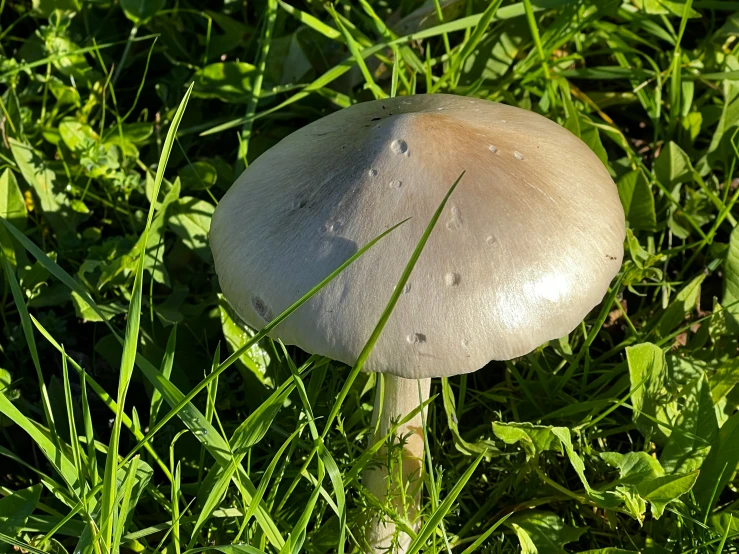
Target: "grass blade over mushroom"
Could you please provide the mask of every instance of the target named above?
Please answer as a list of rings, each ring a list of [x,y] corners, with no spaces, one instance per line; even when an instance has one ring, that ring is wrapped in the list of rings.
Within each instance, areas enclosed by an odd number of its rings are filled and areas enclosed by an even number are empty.
[[[408,220],[404,220],[389,229],[360,249],[352,256],[307,293],[282,313],[275,318],[241,347],[233,353],[196,386],[169,412],[158,421],[155,427],[150,430],[144,438],[131,451],[124,460],[127,461],[147,442],[173,417],[213,380],[240,358],[240,356],[256,344],[290,315],[306,302],[374,245]]]
[[[352,385],[368,358],[392,312],[420,256],[450,197],[464,176],[464,171],[449,189],[431,219],[410,258],[375,328],[360,354],[338,396],[337,400],[329,414],[321,437],[325,438],[329,431],[332,423],[338,414],[342,404]]]

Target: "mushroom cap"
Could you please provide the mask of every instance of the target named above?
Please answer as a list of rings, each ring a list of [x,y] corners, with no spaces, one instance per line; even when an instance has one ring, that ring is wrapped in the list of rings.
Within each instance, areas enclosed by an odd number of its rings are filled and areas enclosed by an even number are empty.
[[[431,218],[452,183],[465,172],[428,241],[393,312],[363,369],[408,378],[447,376],[475,371],[491,360],[504,360],[523,355],[549,340],[568,334],[603,298],[622,261],[625,219],[615,184],[597,156],[580,139],[552,121],[528,111],[488,101],[439,94],[392,98],[357,104],[317,120],[288,136],[251,164],[222,199],[213,216],[210,238],[217,274],[225,296],[248,325],[260,329],[372,239],[406,218],[412,218],[379,242],[270,333],[272,337],[348,364],[354,363],[373,330],[405,266]]]

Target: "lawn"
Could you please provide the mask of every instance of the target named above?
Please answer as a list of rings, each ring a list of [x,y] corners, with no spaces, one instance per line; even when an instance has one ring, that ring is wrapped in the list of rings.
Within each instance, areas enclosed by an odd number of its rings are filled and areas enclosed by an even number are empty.
[[[224,0],[206,3],[169,0],[0,0],[0,240],[2,275],[0,358],[0,552],[222,554],[366,552],[365,526],[378,509],[410,533],[412,553],[739,553],[739,207],[739,2],[724,0],[378,0]],[[246,327],[221,294],[207,235],[215,206],[244,168],[290,133],[330,113],[360,102],[421,93],[447,93],[500,102],[542,114],[580,137],[606,166],[618,188],[627,223],[624,261],[605,298],[572,333],[511,361],[496,361],[469,375],[433,379],[424,429],[426,448],[420,528],[411,524],[393,498],[380,500],[364,487],[362,474],[377,453],[397,473],[403,440],[373,436],[372,409],[380,377],[283,344]]]

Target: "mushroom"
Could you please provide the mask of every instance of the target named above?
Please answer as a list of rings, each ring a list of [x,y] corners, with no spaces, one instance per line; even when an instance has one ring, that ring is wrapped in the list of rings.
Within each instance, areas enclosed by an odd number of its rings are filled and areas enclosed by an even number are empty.
[[[488,101],[442,94],[391,98],[358,104],[324,117],[289,135],[251,164],[222,199],[213,217],[210,237],[216,269],[224,295],[248,324],[260,329],[374,237],[405,218],[412,218],[356,261],[271,333],[272,337],[347,364],[356,362],[426,225],[452,183],[465,172],[418,261],[391,316],[363,369],[384,374],[384,403],[376,402],[374,417],[379,437],[429,396],[431,378],[474,372],[493,360],[506,360],[524,355],[544,343],[568,334],[603,298],[622,261],[625,219],[615,184],[599,159],[580,139],[552,121],[528,111]],[[412,505],[406,513],[410,527],[418,527],[424,441],[421,413],[396,430],[404,442],[403,492]],[[397,553],[406,551],[410,538],[381,516],[374,518],[366,537],[375,552],[386,551],[394,539]],[[366,470],[363,482],[381,500],[387,498],[387,467]]]

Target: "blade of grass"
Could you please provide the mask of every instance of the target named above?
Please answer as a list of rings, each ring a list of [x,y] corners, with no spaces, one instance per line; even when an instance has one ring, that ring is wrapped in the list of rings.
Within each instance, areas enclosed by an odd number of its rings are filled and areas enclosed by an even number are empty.
[[[86,491],[84,486],[85,480],[84,470],[80,452],[79,441],[75,420],[74,407],[68,369],[67,357],[62,346],[62,372],[64,391],[66,411],[68,419],[70,439],[70,444],[72,452],[72,459],[77,470],[80,495],[83,500]],[[88,511],[85,505],[85,511]]]
[[[57,436],[48,393],[42,372],[30,316],[21,290],[15,274],[15,271],[7,259],[3,250],[0,249],[2,255],[3,265],[6,277],[21,320],[21,325],[36,374],[40,392],[44,416],[47,424],[55,440]]]
[[[174,362],[174,358],[176,346],[177,327],[176,323],[172,328],[167,343],[161,365],[160,372],[164,379],[170,380],[170,378]],[[154,388],[151,399],[149,427],[155,424],[161,404],[163,400],[162,396],[158,389]]]
[[[44,429],[21,413],[15,405],[0,390],[0,412],[11,421],[28,434],[44,455],[54,469],[64,480],[70,490],[74,490],[72,485],[77,479],[77,471],[73,461],[69,459],[64,449],[58,446],[57,441],[50,437],[51,433]]]
[[[244,123],[240,135],[239,147],[234,172],[237,176],[248,166],[247,156],[249,145],[252,134],[252,127],[260,96],[273,35],[278,8],[277,0],[267,0],[264,28],[259,55],[256,66],[256,73],[253,79],[252,88]]]
[[[439,24],[444,24],[444,18],[442,8],[439,0],[433,0],[434,4],[435,12]],[[449,56],[451,55],[451,48],[448,33],[442,33],[442,38],[446,54]]]
[[[300,10],[292,6],[283,0],[278,0],[279,5],[283,8],[283,10],[297,19],[297,20],[315,31],[332,40],[343,42],[342,33],[324,23],[319,19],[308,13]]]
[[[438,90],[445,82],[451,80],[455,85],[455,89],[460,76],[460,69],[463,65],[465,60],[475,51],[487,31],[490,24],[499,10],[503,0],[493,0],[481,15],[472,32],[469,40],[465,42],[460,52],[453,58],[450,70],[446,72],[433,88],[434,91]]]
[[[682,63],[681,59],[682,55],[681,43],[692,8],[692,4],[693,0],[686,0],[683,6],[683,12],[671,62],[670,75],[670,114],[668,126],[668,137],[672,137],[674,133],[681,114],[682,76]]]
[[[131,499],[136,478],[139,458],[135,457],[129,463],[123,483],[123,496],[121,501],[119,513],[114,530],[112,546],[112,552],[115,554],[119,553],[129,511],[131,504]]]
[[[87,473],[90,487],[95,488],[98,484],[99,475],[98,477],[97,461],[95,449],[94,432],[92,424],[92,418],[90,410],[90,406],[87,395],[87,389],[88,377],[83,369],[80,373],[80,389],[81,398],[80,398],[83,414],[83,421],[85,433],[85,438],[87,450]],[[130,421],[127,426],[130,428]]]
[[[333,5],[327,3],[325,7],[332,17],[343,36],[345,41],[365,80],[365,86],[372,92],[376,99],[384,98],[388,96],[375,82],[364,60],[363,53],[360,49],[360,45],[356,42],[352,36],[347,30]]]
[[[31,471],[48,490],[62,501],[68,505],[73,505],[74,501],[70,497],[65,489],[65,486],[47,475],[32,465],[29,461],[25,460],[4,447],[0,446],[0,454],[8,458],[23,467]]]
[[[118,452],[122,423],[123,408],[136,362],[136,354],[139,340],[144,264],[146,259],[145,250],[139,254],[129,308],[120,367],[117,400],[117,409],[109,444],[104,476],[104,484],[102,496],[102,515],[101,538],[107,550],[112,550],[113,542],[113,526],[117,483],[116,478],[118,467]],[[181,121],[194,85],[190,84],[173,118],[165,140],[164,148],[160,157],[150,206],[144,231],[142,244],[147,246],[149,231],[154,215],[156,203],[164,176],[164,172],[176,137],[176,131]]]
[[[438,525],[440,525],[443,519],[452,508],[455,501],[485,455],[481,453],[458,480],[456,484],[434,512],[408,548],[407,554],[416,554],[421,549],[432,534]]]
[[[49,554],[44,551],[37,548],[7,535],[0,533],[0,544],[4,543],[13,546],[20,552],[27,552],[31,554]]]
[[[383,41],[390,43],[399,38],[397,34],[393,32],[376,12],[367,0],[359,0],[359,4],[370,19],[374,26],[377,33],[381,36]],[[396,44],[389,44],[396,59],[400,56],[410,68],[416,71],[423,72],[423,65],[416,54],[413,49],[406,45],[401,45],[399,49]]]
[[[513,511],[501,518],[497,521],[486,531],[482,534],[466,549],[461,554],[471,554],[477,550],[489,536],[513,514]]]
[[[733,519],[733,514],[730,514],[728,523],[726,527],[720,542],[717,546],[715,554],[722,554],[725,546],[728,539],[730,530],[732,529]]]
[[[306,537],[306,530],[320,493],[322,484],[325,474],[320,464],[318,478],[313,491],[311,494],[301,515],[291,531],[289,538],[280,554],[300,554]]]
[[[544,72],[545,77],[549,82],[550,78],[550,73],[547,59],[535,17],[533,8],[530,0],[523,0],[523,4],[526,12],[526,17],[534,42],[538,56]],[[548,83],[549,86],[552,83]],[[552,102],[554,99],[552,96]]]
[[[188,431],[184,430],[175,436],[170,446],[170,469],[174,476],[172,483],[170,498],[171,511],[173,524],[171,529],[172,541],[176,554],[180,554],[181,550],[180,535],[180,511],[179,500],[181,493],[181,465],[179,461],[175,464],[174,448],[177,440]]]
[[[278,462],[282,457],[285,451],[302,432],[306,424],[301,424],[287,439],[276,452],[267,468],[263,474],[256,492],[246,512],[243,517],[242,523],[236,539],[237,541],[254,515],[257,506],[261,503],[267,488]]]
[[[212,423],[215,410],[215,404],[218,387],[218,379],[216,379],[206,387],[206,398],[207,396],[205,416],[208,423]],[[202,482],[202,477],[205,461],[205,447],[201,444],[199,464],[198,467],[198,482]],[[211,367],[211,371],[215,369],[220,361],[221,356],[220,351],[220,342],[216,347]]]

